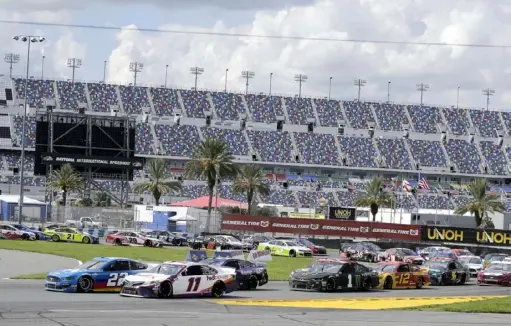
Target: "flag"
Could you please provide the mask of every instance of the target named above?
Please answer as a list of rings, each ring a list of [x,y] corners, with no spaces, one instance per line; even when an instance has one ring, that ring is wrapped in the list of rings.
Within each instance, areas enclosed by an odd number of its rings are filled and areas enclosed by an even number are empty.
[[[402,183],[403,191],[408,192],[410,192],[412,188],[407,180],[403,180]]]
[[[419,179],[418,183],[419,189],[430,190],[431,190],[431,187],[428,181],[422,176],[422,178],[419,174]]]

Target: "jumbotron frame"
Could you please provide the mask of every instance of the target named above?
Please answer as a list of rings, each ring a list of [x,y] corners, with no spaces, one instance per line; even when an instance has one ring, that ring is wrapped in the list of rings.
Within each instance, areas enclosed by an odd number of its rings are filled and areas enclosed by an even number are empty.
[[[57,152],[54,147],[79,149],[92,158],[92,150],[100,150],[111,151],[113,156],[125,159],[135,158],[134,150],[130,150],[130,129],[135,128],[136,120],[134,117],[126,116],[119,116],[97,115],[85,113],[55,111],[51,110],[46,110],[43,112],[37,112],[36,119],[39,121],[48,122],[48,148],[47,153],[67,155],[66,154]],[[128,204],[129,189],[127,185],[129,180],[130,168],[122,168],[121,178],[115,180],[122,181],[121,192],[120,197],[99,184],[95,179],[99,179],[105,175],[94,173],[99,168],[91,167],[85,167],[86,172],[81,173],[85,178],[84,198],[91,198],[91,192],[93,189],[107,193],[111,198],[115,202],[123,208]],[[56,143],[80,125],[86,125],[87,127],[85,146],[71,145],[61,145]],[[110,148],[92,147],[92,126],[96,126],[103,134],[117,144],[119,148]],[[115,141],[103,127],[120,127],[124,128],[124,146]],[[67,123],[75,125],[56,138],[54,136],[54,123]],[[53,192],[46,187],[45,198],[48,201],[53,201]],[[47,177],[51,176],[54,164],[47,164]]]

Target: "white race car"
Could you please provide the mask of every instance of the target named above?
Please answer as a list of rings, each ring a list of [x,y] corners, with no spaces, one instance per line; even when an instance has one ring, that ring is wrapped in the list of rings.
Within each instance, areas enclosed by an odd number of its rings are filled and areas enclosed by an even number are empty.
[[[238,288],[235,269],[209,266],[203,263],[187,262],[165,262],[144,273],[127,276],[121,286],[120,296],[156,298],[169,298],[179,296],[206,296],[221,297],[226,293],[230,293]]]
[[[287,240],[272,240],[268,242],[259,243],[258,250],[266,251],[270,251],[272,255],[284,256],[295,257],[312,257],[312,250],[308,248],[299,245],[295,242]]]
[[[36,236],[35,233],[18,229],[11,225],[5,224],[1,225],[0,226],[0,238],[2,238],[12,240],[36,240]]]

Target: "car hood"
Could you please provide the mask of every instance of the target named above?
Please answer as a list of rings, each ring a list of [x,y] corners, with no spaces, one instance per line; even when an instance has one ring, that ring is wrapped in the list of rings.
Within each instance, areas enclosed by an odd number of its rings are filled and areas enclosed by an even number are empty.
[[[98,270],[78,269],[63,269],[54,271],[48,273],[48,276],[55,276],[60,278],[73,276],[78,274],[87,273],[95,273],[100,271]]]
[[[481,273],[486,276],[501,276],[509,273],[510,272],[500,271],[482,271]]]
[[[311,249],[306,247],[300,246],[292,246],[287,248],[292,249],[298,251],[303,251],[307,252],[312,250]]]
[[[174,277],[166,274],[150,273],[139,273],[137,274],[131,275],[126,277],[124,281],[133,282],[149,282],[153,281],[157,282],[165,280]]]

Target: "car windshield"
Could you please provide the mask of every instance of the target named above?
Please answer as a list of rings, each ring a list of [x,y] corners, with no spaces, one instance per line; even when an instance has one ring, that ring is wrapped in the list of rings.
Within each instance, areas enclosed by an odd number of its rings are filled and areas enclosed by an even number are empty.
[[[491,261],[502,261],[508,256],[501,255],[497,255],[499,256],[493,256],[491,259]]]
[[[434,255],[432,256],[437,257],[454,258],[455,256],[454,252],[450,251],[437,251],[432,254]]]
[[[485,269],[488,271],[511,271],[511,264],[496,263],[492,263]]]
[[[468,258],[462,258],[461,261],[467,264],[480,264],[482,263],[482,259],[478,257],[472,257]]]
[[[302,238],[297,240],[297,243],[303,246],[310,246],[315,245],[312,242],[306,239],[305,239]]]
[[[89,270],[96,269],[100,269],[105,263],[105,261],[94,260],[90,260],[78,266],[77,269],[85,269]]]
[[[399,252],[409,256],[415,256],[416,254],[415,252],[409,249],[405,248],[402,248],[398,250]]]
[[[365,243],[363,244],[365,248],[369,251],[374,252],[378,252],[383,250],[378,246],[372,243]]]
[[[209,258],[202,261],[202,262],[206,264],[217,265],[221,265],[224,261],[225,263],[225,259],[218,258],[214,259],[213,258]]]
[[[447,268],[447,263],[437,262],[427,262],[425,266],[431,269],[442,270]]]
[[[185,267],[184,265],[174,264],[161,264],[148,271],[150,273],[155,273],[167,275],[175,275]]]
[[[314,273],[326,272],[335,273],[339,271],[343,264],[339,263],[332,262],[329,262],[325,263],[316,263],[312,264],[309,268],[309,272]]]
[[[285,245],[290,246],[297,246],[297,243],[292,241],[283,241]]]

